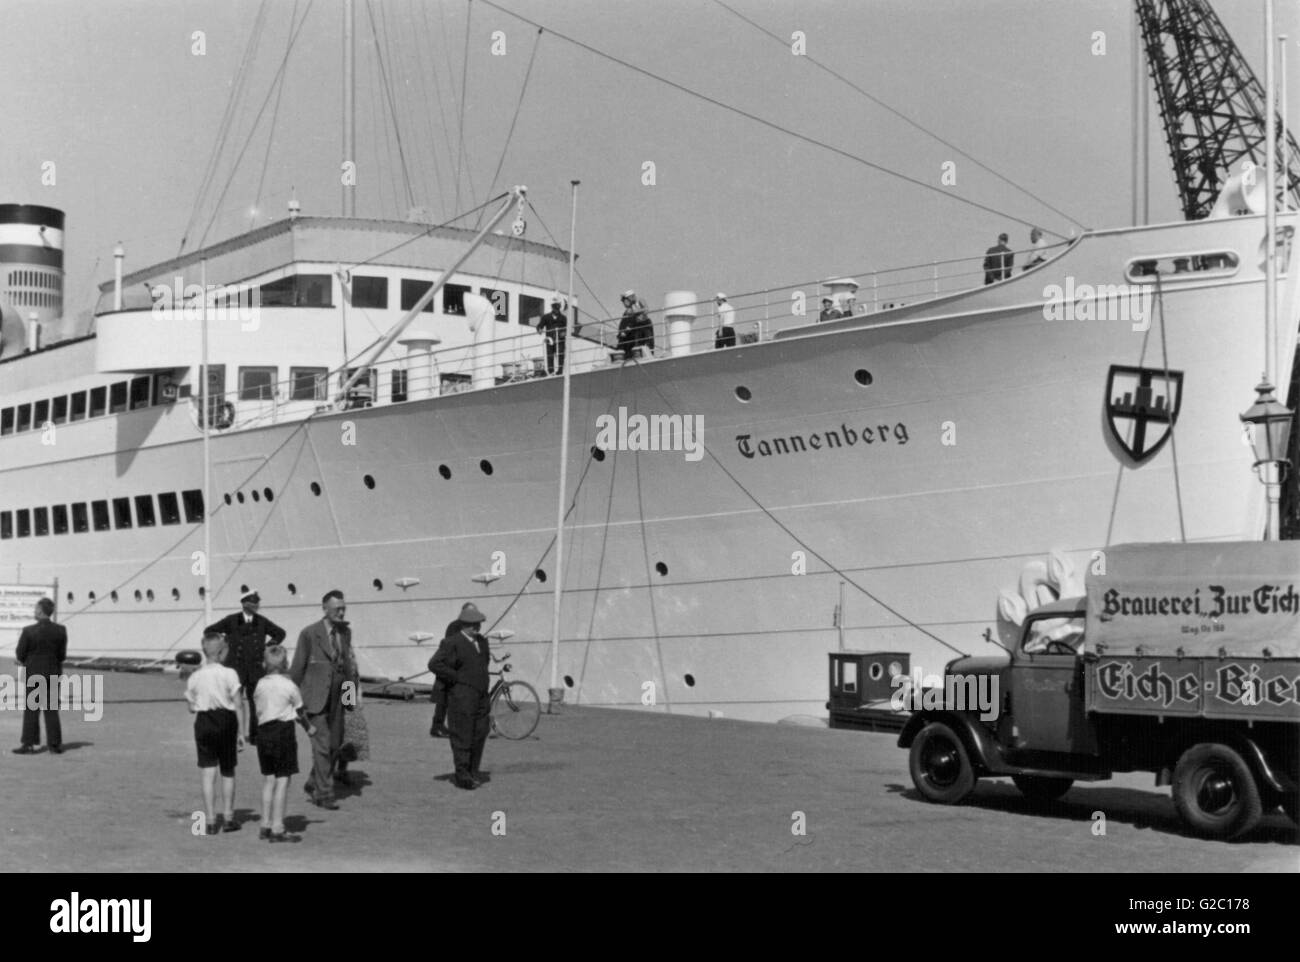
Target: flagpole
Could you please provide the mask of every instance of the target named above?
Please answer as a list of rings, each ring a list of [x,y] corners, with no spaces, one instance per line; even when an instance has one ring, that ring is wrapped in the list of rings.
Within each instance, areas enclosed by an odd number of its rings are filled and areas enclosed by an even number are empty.
[[[567,349],[573,325],[577,187],[580,182],[572,179],[571,224],[568,285],[568,300],[563,342],[556,347],[561,359],[563,380],[559,485],[557,509],[554,595],[551,648],[551,675],[548,696],[548,713],[553,713],[556,706],[563,701],[564,690],[559,686],[559,647],[561,602],[564,576],[563,559],[563,542],[567,487],[567,455],[569,444],[569,423],[570,419],[572,354]]]
[[[207,303],[206,260],[206,255],[200,260],[201,304],[201,408],[203,463],[203,581],[204,625],[212,624],[212,589],[211,570],[212,564],[210,514],[212,510],[210,436],[211,408],[209,386],[209,337]]]

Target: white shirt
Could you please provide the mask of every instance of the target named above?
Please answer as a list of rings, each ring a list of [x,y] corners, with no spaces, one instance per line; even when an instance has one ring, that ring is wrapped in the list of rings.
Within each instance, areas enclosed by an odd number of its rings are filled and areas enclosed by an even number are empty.
[[[236,710],[240,697],[241,685],[237,673],[232,669],[216,663],[206,663],[189,676],[186,688],[186,697],[192,710],[197,712],[218,709]]]
[[[254,694],[254,700],[259,724],[272,721],[293,721],[296,716],[296,711],[304,705],[298,686],[287,675],[278,673],[265,675],[257,684]]]
[[[735,310],[728,302],[724,302],[716,306],[717,324],[717,328],[728,327],[734,327],[734,318]]]

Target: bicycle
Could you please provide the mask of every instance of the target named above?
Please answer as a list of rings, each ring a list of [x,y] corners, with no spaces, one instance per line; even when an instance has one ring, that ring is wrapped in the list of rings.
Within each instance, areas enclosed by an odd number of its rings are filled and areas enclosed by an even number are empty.
[[[498,678],[489,693],[491,727],[494,732],[510,740],[522,740],[531,735],[539,723],[541,711],[539,698],[535,689],[529,683],[518,680],[506,681],[505,676],[511,669],[508,654],[503,656],[490,655],[492,662],[498,664],[504,663],[501,670],[488,672]]]

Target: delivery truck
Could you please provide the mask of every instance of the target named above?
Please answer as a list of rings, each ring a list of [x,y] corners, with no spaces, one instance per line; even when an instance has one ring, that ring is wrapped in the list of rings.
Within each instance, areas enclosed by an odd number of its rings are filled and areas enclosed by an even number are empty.
[[[1151,771],[1158,785],[1172,785],[1173,804],[1188,830],[1207,837],[1236,838],[1253,830],[1264,813],[1280,806],[1297,821],[1300,779],[1300,541],[1124,545],[1097,552],[1087,574],[1086,595],[1048,603],[1027,614],[1009,657],[960,657],[945,667],[942,691],[930,690],[901,732],[898,745],[910,750],[909,768],[916,789],[929,801],[954,805],[969,796],[980,777],[1010,777],[1025,795],[1042,802],[1062,797],[1076,781],[1104,781],[1117,772]],[[998,693],[991,711],[989,691]]]

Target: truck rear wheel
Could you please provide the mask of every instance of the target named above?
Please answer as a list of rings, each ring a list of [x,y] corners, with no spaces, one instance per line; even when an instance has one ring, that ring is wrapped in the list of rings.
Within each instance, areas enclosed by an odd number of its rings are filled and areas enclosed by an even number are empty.
[[[1054,777],[1015,775],[1011,777],[1017,788],[1030,800],[1041,802],[1055,801],[1063,796],[1073,786],[1073,779]]]
[[[1175,768],[1173,780],[1173,797],[1178,813],[1188,827],[1198,834],[1214,838],[1235,838],[1248,832],[1256,826],[1262,816],[1262,805],[1257,784],[1247,764],[1235,750],[1223,744],[1203,743],[1192,747],[1183,753]]]
[[[949,726],[935,721],[924,726],[912,742],[909,763],[911,776],[916,788],[927,800],[942,804],[956,804],[968,796],[975,786],[977,778],[965,747],[960,738]]]

